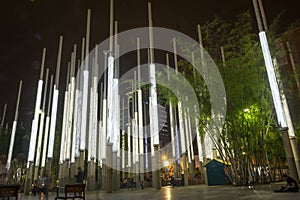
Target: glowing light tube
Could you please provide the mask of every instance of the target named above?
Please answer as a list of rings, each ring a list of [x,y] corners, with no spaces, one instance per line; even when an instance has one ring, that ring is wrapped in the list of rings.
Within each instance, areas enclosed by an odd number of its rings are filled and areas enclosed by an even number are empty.
[[[179,128],[180,140],[181,152],[184,153],[186,152],[185,135],[184,127],[183,110],[181,101],[178,101],[178,112],[179,124]]]
[[[91,161],[91,159],[94,159],[94,156],[92,152],[92,149],[93,141],[91,140],[95,139],[93,137],[93,123],[94,119],[93,116],[94,110],[93,103],[94,105],[94,100],[93,87],[91,87],[90,90],[90,94],[89,111],[89,122],[88,133],[89,131],[88,138],[88,161]]]
[[[97,140],[98,124],[98,120],[97,122],[98,116],[98,94],[97,89],[98,91],[97,83],[98,83],[97,79],[99,79],[95,76],[94,75],[93,84],[94,84],[93,91],[94,96],[93,97],[94,102],[93,105],[93,113],[92,136],[93,140],[92,141],[92,149],[91,147],[92,153],[92,157],[96,158],[96,150]]]
[[[14,143],[16,130],[17,122],[18,121],[13,121],[12,134],[11,133],[10,144],[9,149],[7,162],[6,167],[8,169],[10,169],[11,163],[12,154],[13,150]]]
[[[127,154],[128,152],[127,156],[128,154],[128,160],[127,167],[131,167],[131,161],[132,163],[131,159],[132,161],[131,156],[131,141],[130,137],[131,133],[131,129],[130,124],[128,124],[127,131],[127,143],[128,149]]]
[[[36,100],[35,110],[33,122],[32,120],[32,127],[31,132],[30,143],[28,157],[28,162],[33,162],[34,160],[35,151],[37,134],[38,125],[39,119],[39,115],[41,100],[42,93],[43,81],[41,80],[39,80],[38,85]]]
[[[45,167],[46,157],[47,149],[48,139],[49,133],[50,117],[48,116],[46,117],[45,128],[44,139],[43,146],[42,159],[41,163],[41,167]]]
[[[103,119],[102,130],[102,134],[100,135],[101,139],[101,159],[106,159],[106,145],[107,135],[106,137],[107,129],[107,100],[105,99],[103,99],[103,111],[102,115],[103,113],[102,121]]]
[[[199,161],[203,161],[202,162],[204,161],[203,157],[203,153],[202,148],[200,135],[199,126],[199,120],[196,115],[195,120],[196,135],[197,143],[198,151]]]
[[[113,86],[112,90],[113,94],[112,111],[112,117],[114,125],[112,127],[113,133],[112,137],[113,141],[113,152],[117,152],[118,155],[119,147],[119,143],[120,127],[119,110],[120,110],[119,93],[119,82],[117,78],[114,78],[112,87]]]
[[[267,40],[266,35],[264,31],[263,31],[259,33],[259,36],[261,44],[263,54],[267,71],[268,78],[270,86],[274,104],[277,116],[277,118],[278,122],[281,127],[287,127],[286,118],[285,120],[284,113],[281,101],[280,96],[278,85],[275,74],[274,68],[269,49]]]
[[[173,106],[171,102],[169,104],[169,110],[170,122],[171,138],[172,153],[172,157],[175,158],[176,156],[176,151],[175,147],[176,149],[175,142],[174,127],[173,111]]]
[[[88,94],[88,82],[89,72],[88,70],[84,70],[83,73],[83,83],[82,100],[82,108],[81,125],[81,129],[80,146],[80,150],[83,151],[85,150],[86,141],[86,137],[87,119],[87,112]]]
[[[108,143],[109,142],[113,142],[113,125],[114,121],[113,120],[113,113],[114,115],[113,108],[113,103],[114,99],[113,98],[113,84],[110,83],[113,83],[113,76],[114,62],[114,58],[111,56],[109,56],[108,59],[108,65],[107,86],[107,125],[107,135],[106,135]]]
[[[60,160],[59,158],[60,164],[62,164],[65,159],[65,154],[66,138],[66,123],[67,119],[68,105],[68,91],[65,91],[64,105],[63,116],[62,130],[61,137],[60,155]]]
[[[78,115],[78,106],[79,90],[77,89],[75,90],[74,109],[74,117],[73,124],[72,137],[72,141],[71,158],[71,163],[74,163],[77,156],[76,153],[76,149],[77,151],[79,150],[78,147],[79,145],[77,143],[77,136],[79,133],[79,131],[77,131]]]
[[[71,160],[71,156],[72,132],[73,115],[74,109],[74,104],[75,86],[75,77],[71,77],[71,82],[69,85],[69,93],[68,114],[66,128],[66,144],[65,159],[67,160]],[[75,161],[74,158],[73,161]]]
[[[185,140],[186,148],[187,150],[188,162],[191,163],[191,158],[190,143],[189,135],[188,124],[188,118],[187,111],[188,110],[184,109],[184,125],[185,137],[186,135]]]
[[[55,134],[56,121],[57,115],[57,110],[58,102],[59,90],[56,89],[56,85],[54,85],[53,99],[52,104],[51,119],[50,126],[49,143],[48,148],[48,152],[47,157],[50,159],[54,158],[53,157],[54,146]]]
[[[157,92],[156,83],[155,70],[155,66],[154,64],[150,64],[149,66],[150,74],[150,80],[151,86],[150,90],[151,102],[150,107],[151,111],[151,115],[150,122],[151,120],[152,129],[153,145],[159,144],[159,137],[158,118],[158,112],[157,107],[158,109],[157,102]]]
[[[143,138],[144,140],[143,125],[143,115],[142,94],[142,90],[138,89],[138,119],[138,124],[139,130],[138,128],[139,136],[139,153],[142,154],[144,153],[144,145]]]
[[[191,144],[190,143],[191,155],[191,159],[194,160],[194,154],[193,141],[191,127],[191,119],[189,109],[188,110],[188,124],[189,136],[189,140]]]

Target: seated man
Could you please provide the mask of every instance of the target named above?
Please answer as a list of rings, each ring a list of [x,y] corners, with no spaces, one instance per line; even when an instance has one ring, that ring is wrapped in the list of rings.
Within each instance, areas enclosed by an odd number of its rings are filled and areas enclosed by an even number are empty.
[[[297,182],[297,181],[290,177],[286,174],[285,174],[282,176],[284,180],[285,180],[287,184],[284,186],[282,186],[280,190],[275,190],[275,192],[298,192],[299,188]]]

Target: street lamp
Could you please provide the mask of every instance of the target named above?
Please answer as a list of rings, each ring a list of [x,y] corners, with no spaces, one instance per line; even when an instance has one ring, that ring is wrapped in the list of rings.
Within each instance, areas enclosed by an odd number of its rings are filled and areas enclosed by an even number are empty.
[[[259,29],[259,37],[262,49],[264,59],[267,71],[268,78],[273,99],[273,101],[277,117],[278,123],[281,128],[283,139],[284,146],[287,158],[290,174],[293,177],[299,181],[298,173],[300,173],[300,169],[299,158],[296,152],[296,163],[295,161],[292,146],[295,150],[295,144],[291,145],[288,134],[288,126],[286,118],[286,112],[284,112],[283,103],[280,94],[278,84],[275,73],[273,62],[271,56],[267,39],[263,26],[261,19],[261,14],[264,19],[264,11],[263,13],[259,11],[257,0],[253,0],[253,4]],[[260,0],[260,7],[262,11],[262,3]],[[264,20],[265,30],[266,28],[266,24]]]

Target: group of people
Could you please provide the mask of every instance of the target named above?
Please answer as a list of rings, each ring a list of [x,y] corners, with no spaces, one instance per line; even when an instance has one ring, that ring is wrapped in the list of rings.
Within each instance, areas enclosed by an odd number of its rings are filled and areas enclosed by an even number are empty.
[[[45,199],[48,199],[48,195],[49,183],[50,181],[46,173],[44,172],[42,177],[38,180],[35,180],[32,185],[32,195],[36,196],[37,193],[43,193],[45,195]]]

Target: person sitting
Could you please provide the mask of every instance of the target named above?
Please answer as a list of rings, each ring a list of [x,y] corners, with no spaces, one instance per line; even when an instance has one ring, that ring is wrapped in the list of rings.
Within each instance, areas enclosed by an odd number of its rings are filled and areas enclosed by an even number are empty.
[[[275,192],[298,192],[299,188],[299,187],[296,180],[295,180],[291,177],[286,174],[285,174],[282,176],[285,181],[286,181],[286,185],[281,187],[281,189],[279,190],[275,190]]]

